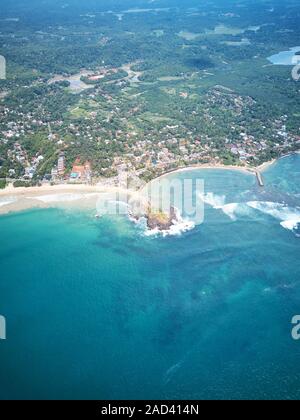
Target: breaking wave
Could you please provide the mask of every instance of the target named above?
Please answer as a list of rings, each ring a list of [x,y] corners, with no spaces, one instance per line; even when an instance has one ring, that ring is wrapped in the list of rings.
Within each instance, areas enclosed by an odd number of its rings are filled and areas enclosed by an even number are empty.
[[[210,192],[206,194],[199,194],[199,197],[204,203],[209,205],[215,209],[222,210],[224,214],[228,216],[232,221],[236,221],[239,215],[248,215],[248,209],[246,205],[242,203],[231,203],[225,204],[227,196],[223,195],[219,196]]]
[[[237,215],[239,208],[239,203],[232,203],[225,205],[221,208],[222,210],[231,220],[236,221],[237,219]]]
[[[0,199],[0,207],[3,207],[14,203],[18,200],[15,198],[8,198],[2,201]]]
[[[144,225],[145,229],[144,231],[144,235],[149,237],[154,236],[160,236],[164,237],[171,236],[179,236],[185,233],[194,229],[196,225],[193,221],[182,218],[177,209],[176,214],[177,220],[172,221],[174,224],[167,230],[159,230],[158,228],[150,230],[146,225],[146,221],[144,221]]]
[[[225,204],[226,200],[226,195],[217,195],[210,192],[206,194],[200,194],[199,197],[202,201],[215,209],[223,211],[232,221],[236,221],[239,216],[250,216],[250,209],[258,211],[271,216],[280,221],[280,225],[284,228],[293,232],[295,235],[300,237],[300,208],[293,208],[283,203],[256,201],[252,201],[245,203],[231,203]]]
[[[226,196],[224,195],[220,196],[215,194],[211,192],[204,194],[199,194],[199,197],[204,203],[209,205],[215,209],[221,209],[223,208],[225,204]]]
[[[194,229],[195,227],[195,223],[191,221],[185,220],[181,221],[183,222],[177,222],[172,226],[171,226],[169,230],[165,230],[161,231],[157,228],[157,229],[150,230],[148,229],[144,232],[145,236],[161,236],[165,237],[170,236],[179,236],[186,232],[187,232]]]
[[[298,235],[297,230],[300,224],[300,208],[292,208],[284,204],[280,203],[268,202],[252,201],[247,203],[248,206],[263,213],[271,216],[280,221],[280,225],[284,228],[294,232]]]
[[[57,194],[45,195],[33,197],[27,197],[28,199],[32,199],[40,201],[44,203],[52,203],[67,202],[78,201],[84,199],[92,198],[94,196],[98,195],[98,193],[80,194],[76,194],[70,193],[68,194]]]

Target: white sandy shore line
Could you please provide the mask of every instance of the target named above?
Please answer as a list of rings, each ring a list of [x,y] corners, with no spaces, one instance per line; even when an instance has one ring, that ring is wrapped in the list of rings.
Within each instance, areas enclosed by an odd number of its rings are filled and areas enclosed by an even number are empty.
[[[77,184],[73,185],[67,184],[61,184],[52,186],[48,185],[44,185],[40,187],[19,188],[15,188],[11,185],[0,191],[0,214],[6,214],[12,212],[16,212],[34,208],[45,208],[62,206],[91,208],[96,205],[96,201],[100,194],[114,194],[118,193],[122,195],[126,195],[132,198],[141,198],[140,192],[123,188],[104,185],[99,184],[94,186],[83,184]],[[202,170],[226,170],[243,172],[243,173],[255,175],[257,171],[262,172],[279,160],[275,159],[257,167],[241,166],[230,166],[218,164],[214,165],[208,164],[197,165],[175,169],[165,173],[150,182],[156,181],[168,175],[183,172]]]
[[[201,170],[224,170],[237,171],[247,173],[255,174],[255,168],[248,167],[244,166],[238,166],[216,165],[212,165],[206,164],[208,165],[202,164],[204,165],[196,165],[185,167],[180,168],[168,171],[157,178],[156,179],[156,180],[166,176],[170,174],[174,174],[183,172],[187,172]]]
[[[261,172],[265,170],[277,160],[272,160],[274,161],[267,162],[262,165],[258,167],[242,166],[225,165],[219,164],[214,165],[206,164],[202,164],[179,168],[172,170],[168,171],[151,181],[152,182],[159,180],[169,175],[178,173],[194,171],[209,170],[221,170],[234,171],[243,172],[244,174],[248,174],[255,175],[257,171]]]
[[[158,180],[168,175],[177,173],[194,171],[201,170],[222,170],[237,171],[242,172],[248,174],[256,175],[257,172],[263,172],[267,170],[271,166],[277,162],[281,159],[289,156],[295,154],[300,154],[300,150],[299,152],[294,152],[273,160],[266,162],[259,166],[255,167],[247,166],[248,165],[242,166],[227,165],[219,164],[201,164],[185,167],[183,167],[168,171],[158,177],[150,182]]]
[[[300,151],[296,151],[289,153],[278,158],[264,163],[256,168],[259,172],[263,172],[268,169],[268,168],[282,159],[287,158],[287,157],[300,154]]]
[[[205,169],[216,170],[214,169],[227,170],[232,170],[255,174],[257,172],[263,172],[265,171],[275,164],[280,160],[293,155],[300,154],[300,151],[296,151],[287,154],[278,158],[268,161],[256,167],[246,166],[248,165],[242,166],[225,165],[219,164],[213,165],[205,164],[197,165],[189,167],[183,168],[178,168],[177,170],[171,171],[161,176],[164,176],[169,173],[175,173],[181,171],[200,170]]]
[[[0,215],[15,212],[36,208],[44,208],[64,206],[80,208],[95,208],[96,213],[96,203],[99,197],[106,194],[114,195],[118,194],[124,197],[135,197],[136,192],[122,188],[109,186],[104,186],[74,185],[62,184],[62,185],[34,187],[24,188],[15,188],[10,186],[0,191]]]
[[[83,192],[87,193],[88,192],[105,192],[109,191],[116,189],[112,187],[97,186],[93,186],[82,184],[71,185],[69,184],[61,184],[52,186],[48,185],[44,185],[39,187],[30,187],[26,188],[26,187],[15,188],[11,185],[0,191],[0,197],[10,195],[32,195],[44,193],[54,194],[55,193],[64,193]]]

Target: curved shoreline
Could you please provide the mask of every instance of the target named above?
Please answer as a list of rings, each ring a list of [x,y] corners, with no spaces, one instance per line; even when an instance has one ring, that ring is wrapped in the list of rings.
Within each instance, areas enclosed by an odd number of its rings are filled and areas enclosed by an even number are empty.
[[[223,170],[238,171],[254,175],[258,172],[263,172],[270,168],[273,165],[282,159],[295,155],[300,154],[300,151],[293,151],[295,152],[288,153],[275,159],[265,162],[259,166],[253,167],[246,165],[245,166],[217,164],[213,165],[214,164],[197,164],[185,167],[179,167],[179,168],[167,171],[149,182],[152,182],[168,175],[177,173],[181,172],[199,170]]]
[[[255,175],[255,168],[248,167],[244,166],[234,166],[218,165],[214,165],[205,164],[201,165],[196,165],[184,167],[179,167],[179,168],[167,171],[150,181],[150,183],[157,181],[169,175],[179,173],[195,171],[208,170],[221,170],[236,171],[243,172],[243,173]]]
[[[11,200],[11,203],[1,206],[0,200],[0,216],[3,215],[32,209],[65,208],[89,209],[94,208],[96,212],[97,200],[100,194],[122,195],[131,198],[135,196],[135,191],[119,187],[97,185],[93,186],[82,184],[70,185],[64,184],[52,186],[46,185],[39,187],[18,188],[8,187],[0,191],[0,198],[4,199]]]
[[[65,207],[82,208],[91,208],[91,201],[95,194],[123,194],[129,196],[139,195],[143,188],[139,191],[136,191],[115,186],[111,186],[100,183],[94,186],[83,184],[61,184],[52,186],[48,185],[44,185],[40,187],[16,188],[10,186],[0,191],[0,199],[10,198],[15,200],[8,204],[1,206],[0,200],[0,215],[22,211],[37,208]],[[273,160],[264,163],[258,167],[225,165],[219,164],[214,165],[210,164],[206,164],[194,165],[186,167],[182,167],[168,171],[153,179],[148,184],[161,179],[169,175],[183,172],[207,170],[218,170],[237,171],[256,176],[258,172],[264,172],[275,163],[281,159],[295,154],[299,154],[300,152],[294,152]],[[72,200],[54,200],[44,201],[40,199],[45,196],[73,195],[82,195],[85,200],[79,198]],[[94,209],[97,202],[93,199]]]
[[[184,167],[179,167],[179,168],[167,171],[150,181],[151,183],[167,176],[173,174],[184,172],[207,170],[218,170],[237,171],[242,172],[245,174],[250,174],[255,176],[257,172],[263,172],[279,160],[285,157],[292,155],[292,154],[276,159],[272,160],[264,163],[258,167],[242,166],[227,165],[219,164],[214,165],[208,164],[203,164],[195,165]]]

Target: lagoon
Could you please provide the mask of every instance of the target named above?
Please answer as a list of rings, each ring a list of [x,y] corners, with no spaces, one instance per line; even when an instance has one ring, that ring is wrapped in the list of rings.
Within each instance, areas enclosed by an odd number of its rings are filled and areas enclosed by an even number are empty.
[[[84,70],[77,74],[75,74],[71,76],[66,77],[58,75],[55,76],[48,81],[48,84],[50,84],[62,81],[68,81],[70,84],[68,89],[73,93],[77,94],[80,93],[85,90],[93,88],[94,86],[89,85],[85,83],[81,80],[81,77],[87,77],[92,74],[93,74],[93,72]]]
[[[293,47],[288,50],[280,52],[280,53],[272,55],[273,56],[268,57],[268,59],[272,64],[277,65],[282,65],[289,66],[298,64],[295,60],[297,57],[296,58],[296,53],[300,52],[300,46],[298,47]],[[297,56],[299,57],[298,61],[300,61],[300,56]]]

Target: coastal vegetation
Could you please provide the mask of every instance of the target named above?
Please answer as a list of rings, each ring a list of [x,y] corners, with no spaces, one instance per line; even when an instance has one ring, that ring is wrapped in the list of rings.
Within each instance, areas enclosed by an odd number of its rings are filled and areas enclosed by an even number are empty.
[[[7,184],[6,180],[2,179],[0,179],[0,189],[4,189],[5,188]]]
[[[14,187],[17,188],[23,187],[28,188],[32,186],[33,186],[33,184],[29,182],[25,181],[21,181],[21,180],[19,181],[15,181],[13,184]]]

